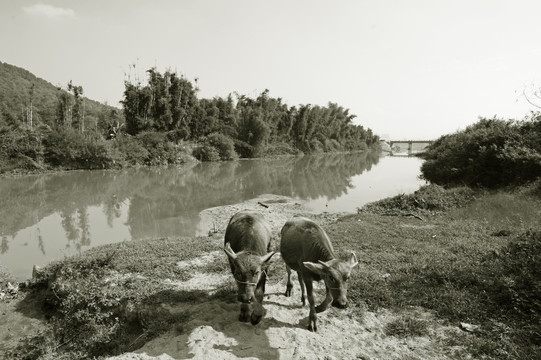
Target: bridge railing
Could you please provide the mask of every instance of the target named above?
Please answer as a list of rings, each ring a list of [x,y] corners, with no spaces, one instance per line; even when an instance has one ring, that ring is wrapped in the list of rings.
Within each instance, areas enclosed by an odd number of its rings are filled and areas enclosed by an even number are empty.
[[[388,141],[392,151],[394,143],[395,144],[408,144],[408,153],[412,153],[413,151],[413,144],[425,144],[429,145],[433,143],[435,141],[431,140],[390,140],[392,141]]]

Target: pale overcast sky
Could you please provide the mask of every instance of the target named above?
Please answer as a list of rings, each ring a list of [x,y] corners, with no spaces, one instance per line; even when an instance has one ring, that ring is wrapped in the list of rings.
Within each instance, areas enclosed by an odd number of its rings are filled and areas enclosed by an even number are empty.
[[[357,115],[355,122],[371,129],[377,134],[395,139],[431,139],[462,129],[483,117],[523,118],[532,108],[520,95],[525,87],[541,85],[541,1],[454,0],[351,0],[347,1],[285,0],[169,0],[103,0],[81,1],[55,0],[32,1],[22,0],[0,0],[0,61],[24,68],[55,85],[66,85],[69,80],[83,87],[87,97],[116,106],[123,95],[125,74],[130,72],[130,64],[137,64],[141,74],[154,65],[161,71],[171,68],[191,80],[199,78],[200,98],[224,97],[234,91],[254,97],[268,88],[272,97],[281,97],[288,105],[338,103]]]

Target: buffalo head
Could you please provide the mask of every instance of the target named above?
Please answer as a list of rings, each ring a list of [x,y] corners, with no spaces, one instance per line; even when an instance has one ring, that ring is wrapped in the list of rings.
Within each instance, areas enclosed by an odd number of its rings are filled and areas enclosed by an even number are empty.
[[[318,263],[308,262],[303,262],[303,264],[306,268],[315,273],[320,275],[324,279],[327,290],[331,293],[333,300],[332,305],[339,308],[345,308],[347,305],[347,281],[350,277],[351,271],[358,263],[357,258],[353,252],[352,252],[348,260],[346,261],[335,259],[326,262],[318,261]]]

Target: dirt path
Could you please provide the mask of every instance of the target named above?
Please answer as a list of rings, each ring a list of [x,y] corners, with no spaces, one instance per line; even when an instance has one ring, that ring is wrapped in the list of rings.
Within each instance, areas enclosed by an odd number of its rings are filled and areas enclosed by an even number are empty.
[[[386,336],[384,332],[385,324],[399,316],[386,311],[378,313],[365,312],[362,322],[352,319],[352,310],[340,310],[332,308],[318,315],[318,332],[314,333],[306,330],[308,322],[308,306],[301,307],[298,285],[294,295],[288,298],[282,295],[285,288],[285,280],[274,283],[271,278],[263,304],[267,312],[261,323],[256,326],[238,321],[239,304],[213,301],[198,305],[167,308],[172,314],[188,311],[192,316],[192,320],[183,326],[182,335],[177,335],[178,329],[165,334],[149,342],[136,352],[108,358],[112,360],[143,359],[448,359],[439,343],[427,337],[418,337],[407,339]],[[325,291],[320,284],[317,288],[317,298],[322,299]],[[417,310],[417,316],[430,319],[431,315]],[[436,331],[442,334],[446,329],[442,327]]]
[[[239,304],[216,300],[194,305],[181,305],[167,308],[172,314],[189,312],[191,320],[180,328],[175,329],[152,340],[135,352],[108,358],[112,360],[145,359],[364,359],[447,359],[451,349],[444,349],[440,339],[457,330],[440,325],[429,313],[416,309],[409,309],[407,314],[430,321],[431,326],[428,336],[402,339],[384,334],[386,324],[404,315],[384,311],[376,313],[351,308],[344,310],[332,308],[318,315],[318,333],[306,330],[308,323],[308,306],[301,306],[298,282],[294,279],[294,295],[288,298],[282,295],[285,289],[286,280],[270,273],[264,303],[266,314],[260,324],[256,326],[238,321]],[[291,199],[272,195],[267,195],[240,204],[209,209],[201,213],[203,226],[216,233],[217,240],[225,226],[219,227],[215,224],[225,224],[234,213],[244,209],[259,210],[270,222],[276,237],[283,223],[294,214],[310,215],[321,223],[335,220],[339,214],[314,214],[307,211],[302,204]],[[204,274],[200,269],[209,262],[223,261],[222,251],[217,251],[200,258],[178,263],[178,267],[188,267],[194,271],[193,277],[185,282],[170,282],[171,287],[185,290],[194,289],[212,292],[223,286],[236,287],[230,274]],[[322,282],[315,285],[316,301],[324,299],[324,286]],[[281,260],[275,255],[275,266],[282,266]],[[359,318],[359,311],[364,315]],[[269,207],[261,206],[261,202]]]

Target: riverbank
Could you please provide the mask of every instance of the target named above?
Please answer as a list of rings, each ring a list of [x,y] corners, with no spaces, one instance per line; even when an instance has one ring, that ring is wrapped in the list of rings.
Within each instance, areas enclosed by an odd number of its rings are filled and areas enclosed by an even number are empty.
[[[530,262],[520,260],[521,251],[535,252],[539,243],[540,191],[537,185],[519,190],[493,193],[464,190],[445,191],[438,187],[424,188],[410,196],[402,195],[367,206],[357,214],[310,213],[301,202],[285,197],[266,195],[237,205],[208,209],[200,215],[209,225],[209,236],[194,238],[171,238],[109,245],[89,250],[81,256],[52,264],[39,273],[30,285],[12,300],[1,302],[3,318],[13,313],[21,319],[34,319],[37,323],[21,326],[18,335],[29,336],[21,342],[2,326],[1,349],[16,357],[41,354],[45,358],[109,355],[116,359],[214,358],[219,359],[253,358],[454,359],[481,358],[535,359],[539,357],[539,304],[535,302],[536,278],[532,273],[531,283],[524,283],[525,275],[530,274],[539,260],[532,256]],[[339,254],[355,251],[361,264],[353,271],[348,294],[351,305],[347,310],[331,309],[319,315],[320,324],[318,334],[306,331],[308,308],[300,306],[298,282],[294,282],[294,295],[289,299],[281,295],[285,289],[285,270],[280,258],[275,258],[271,267],[264,305],[268,313],[257,327],[237,322],[238,306],[235,300],[235,287],[223,251],[223,232],[230,216],[242,208],[261,211],[273,227],[273,247],[278,248],[279,230],[287,218],[299,214],[312,218],[325,228]],[[315,296],[321,301],[325,293],[320,283]],[[18,320],[11,318],[12,329]]]

